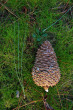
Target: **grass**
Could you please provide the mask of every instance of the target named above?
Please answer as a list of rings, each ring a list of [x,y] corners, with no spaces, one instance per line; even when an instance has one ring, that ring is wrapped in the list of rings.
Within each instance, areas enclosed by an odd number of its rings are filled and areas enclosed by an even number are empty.
[[[47,102],[56,110],[72,110],[73,100],[73,61],[72,63],[73,57],[73,44],[72,46],[73,37],[72,39],[73,33],[72,35],[73,30],[72,23],[73,25],[72,12],[72,7],[71,9],[63,18],[54,25],[52,26],[43,33],[44,28],[45,29],[53,23],[57,21],[64,13],[64,11],[69,9],[72,5],[72,1],[63,0],[57,1],[59,0],[50,0],[48,3],[48,0],[25,0],[19,1],[21,0],[15,0],[17,1],[12,0],[8,0],[0,9],[0,25],[1,23],[0,30],[0,50],[1,48],[0,55],[1,59],[0,70],[0,98],[1,96],[0,105],[0,110],[12,110],[15,108],[19,108],[19,110],[45,110],[43,102],[43,98],[46,94],[43,88],[39,87],[33,83],[31,72],[34,64],[34,63],[37,50],[39,47],[43,42],[43,41],[48,40],[51,42],[54,49],[56,53],[61,73],[61,77],[60,81],[56,86],[52,87],[49,88],[49,92],[47,93],[48,97],[47,98]],[[22,89],[18,80],[16,73],[14,61],[14,52],[15,54],[15,61],[17,70],[18,72],[18,32],[19,34],[19,74],[21,71],[21,56],[22,58],[22,75],[25,94],[25,99],[23,98],[23,94]],[[16,91],[17,89],[20,93],[20,97],[16,99]],[[22,47],[23,49],[23,58],[22,55]],[[0,2],[4,4],[3,0]],[[18,27],[18,22],[19,24],[19,30]],[[15,38],[13,37],[15,33]],[[16,42],[14,43],[14,38]],[[14,51],[14,46],[15,45],[15,49]],[[7,9],[5,8],[3,7],[7,7]],[[15,32],[14,32],[14,28],[15,28]],[[59,9],[57,8],[60,7]],[[24,48],[23,46],[24,43]]]

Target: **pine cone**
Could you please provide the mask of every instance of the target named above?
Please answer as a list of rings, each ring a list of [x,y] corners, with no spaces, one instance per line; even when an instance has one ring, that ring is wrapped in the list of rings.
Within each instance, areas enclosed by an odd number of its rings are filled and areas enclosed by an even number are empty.
[[[60,71],[57,61],[56,55],[52,47],[52,46],[49,41],[45,41],[38,50],[37,53],[35,62],[34,66],[32,70],[32,76],[35,83],[35,84],[44,88],[47,93],[48,91],[49,86],[53,86],[57,84],[59,82],[60,76]]]

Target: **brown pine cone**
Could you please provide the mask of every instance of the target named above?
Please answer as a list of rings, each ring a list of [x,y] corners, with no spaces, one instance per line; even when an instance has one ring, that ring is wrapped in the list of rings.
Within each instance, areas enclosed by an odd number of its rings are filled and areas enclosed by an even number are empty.
[[[48,91],[49,86],[53,86],[57,84],[59,82],[60,76],[60,71],[57,61],[56,55],[53,48],[52,47],[51,43],[49,41],[45,41],[38,50],[37,53],[35,62],[34,66],[32,70],[32,76],[35,83],[35,84],[44,88],[47,93]]]

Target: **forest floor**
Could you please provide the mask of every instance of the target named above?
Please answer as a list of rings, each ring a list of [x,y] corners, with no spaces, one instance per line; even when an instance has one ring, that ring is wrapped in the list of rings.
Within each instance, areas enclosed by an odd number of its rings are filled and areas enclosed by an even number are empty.
[[[35,85],[31,74],[35,59],[37,50],[42,43],[46,40],[50,41],[55,51],[60,69],[61,75],[60,81],[59,82],[56,86],[52,87],[49,88],[49,92],[47,94],[47,103],[51,106],[56,110],[72,110],[73,108],[73,43],[73,13],[73,7],[72,0],[43,0],[1,0],[0,3],[0,63],[1,61],[0,68],[0,99],[1,97],[0,104],[0,110],[45,110],[43,99],[46,94],[46,93],[42,87],[37,87],[39,86]],[[17,99],[16,94],[16,92],[19,96]],[[17,92],[18,90],[19,94]]]

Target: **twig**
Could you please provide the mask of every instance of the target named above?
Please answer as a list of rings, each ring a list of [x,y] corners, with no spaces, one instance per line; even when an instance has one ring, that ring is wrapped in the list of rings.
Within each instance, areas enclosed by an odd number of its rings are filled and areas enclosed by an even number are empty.
[[[44,103],[45,110],[54,110],[46,101],[47,97],[47,93],[43,99],[43,103]]]
[[[64,9],[65,10],[70,0],[68,0],[68,1]]]
[[[73,96],[73,95],[65,94],[61,93],[59,94],[64,96],[65,95],[69,96]],[[69,91],[69,90],[68,89],[68,91]],[[55,96],[56,96],[56,95],[55,94]]]
[[[72,7],[68,9],[68,11],[65,12],[67,13],[65,13],[56,21],[49,26],[47,28],[43,29],[43,33],[44,32],[54,25],[64,17],[69,11],[70,9],[71,11],[71,9],[73,6]]]
[[[20,18],[18,16],[14,14],[11,10],[2,3],[0,2],[1,5],[9,12],[17,18]]]
[[[8,1],[8,0],[4,3],[5,5]],[[2,7],[1,5],[0,9]]]
[[[67,98],[62,98],[72,102],[73,104],[73,101]]]
[[[71,82],[71,80],[69,80],[65,82],[59,87],[63,87],[66,83],[71,84],[68,82]]]
[[[65,6],[61,6],[52,8],[50,9],[60,9],[64,7]]]
[[[28,105],[31,104],[38,102],[43,101],[43,99],[41,100],[33,101],[27,104],[20,106],[19,107],[20,108]],[[16,110],[18,107],[17,107],[12,110]]]
[[[55,13],[58,14],[65,13],[69,10],[66,10],[59,13]]]
[[[61,107],[62,107],[61,99],[60,96],[57,86],[56,87],[57,91],[60,101]]]

